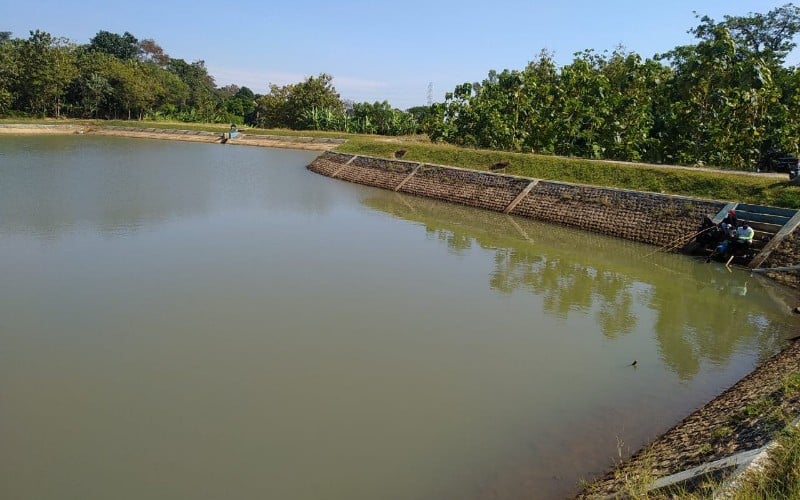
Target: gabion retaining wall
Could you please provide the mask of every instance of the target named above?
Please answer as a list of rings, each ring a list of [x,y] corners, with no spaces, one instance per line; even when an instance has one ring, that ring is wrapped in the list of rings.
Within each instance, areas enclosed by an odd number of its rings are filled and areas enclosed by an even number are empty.
[[[363,157],[356,157],[353,161],[340,172],[336,177],[348,181],[393,190],[413,171],[417,164],[413,163]]]
[[[401,188],[400,192],[446,200],[452,202],[498,211],[503,211],[532,180],[530,179],[499,175],[468,170],[426,164],[421,166],[415,175]]]
[[[660,194],[539,180],[509,213],[551,223],[560,224],[654,245],[666,246],[685,236],[689,236],[700,224],[704,216],[716,214],[725,206],[726,202]],[[308,167],[311,171],[352,182],[395,190],[406,193],[502,212],[535,180],[528,178],[435,165],[326,152],[313,161]],[[782,242],[762,267],[769,267],[796,265],[800,251],[800,234],[796,232]],[[784,273],[778,280],[800,288],[800,274]],[[673,251],[681,251],[680,244]]]
[[[342,154],[333,152],[326,152],[315,159],[308,167],[311,170],[322,175],[331,177],[346,164],[349,160],[353,159],[353,155]]]
[[[666,245],[681,237],[691,234],[705,215],[714,215],[724,207],[724,203],[683,197],[543,181],[538,183],[529,195],[524,198],[512,213],[552,223],[564,224],[625,239],[658,245]]]
[[[777,267],[798,265],[798,260],[800,260],[800,232],[795,230],[792,234],[788,235],[772,252],[767,260],[762,267]],[[770,278],[787,285],[800,289],[800,271],[790,271],[788,272],[779,272],[767,273]]]

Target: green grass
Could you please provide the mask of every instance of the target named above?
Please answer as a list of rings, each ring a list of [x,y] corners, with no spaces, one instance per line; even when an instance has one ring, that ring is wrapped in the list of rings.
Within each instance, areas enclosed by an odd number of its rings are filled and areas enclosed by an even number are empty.
[[[631,164],[528,154],[521,154],[464,148],[420,142],[392,142],[369,137],[355,137],[335,149],[340,152],[390,158],[397,149],[406,149],[405,160],[455,166],[479,170],[488,170],[489,166],[502,161],[509,161],[509,166],[504,172],[515,175],[551,180],[702,198],[752,203],[791,208],[800,208],[800,186],[789,185],[788,176],[779,178],[732,173],[670,168],[653,165]]]
[[[787,429],[778,440],[779,446],[772,450],[769,455],[771,464],[764,470],[746,474],[741,485],[732,497],[737,500],[772,498],[800,498],[800,430],[793,427]]]
[[[800,209],[800,186],[788,184],[788,175],[780,178],[732,173],[669,168],[652,165],[622,163],[464,148],[451,145],[430,143],[424,136],[392,137],[313,131],[298,131],[283,129],[263,129],[240,127],[241,132],[253,135],[270,135],[341,138],[348,141],[335,149],[339,152],[387,158],[392,158],[398,149],[406,150],[405,160],[453,166],[478,170],[488,170],[489,166],[502,161],[511,163],[504,173],[534,178],[677,195],[717,200],[742,202]],[[229,124],[209,124],[159,121],[97,120],[47,120],[26,118],[0,119],[0,123],[26,123],[104,125],[150,128],[199,130],[222,132],[229,130]]]

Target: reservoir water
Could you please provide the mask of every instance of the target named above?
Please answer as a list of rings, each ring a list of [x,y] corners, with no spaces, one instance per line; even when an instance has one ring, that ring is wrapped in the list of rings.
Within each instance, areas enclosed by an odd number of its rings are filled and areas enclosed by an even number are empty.
[[[576,491],[578,480],[597,474],[727,388],[776,351],[800,326],[779,289],[745,273],[597,235],[341,182],[306,170],[315,153],[257,148],[85,136],[0,138],[0,499],[208,499],[231,498],[318,499],[510,499],[562,497]]]

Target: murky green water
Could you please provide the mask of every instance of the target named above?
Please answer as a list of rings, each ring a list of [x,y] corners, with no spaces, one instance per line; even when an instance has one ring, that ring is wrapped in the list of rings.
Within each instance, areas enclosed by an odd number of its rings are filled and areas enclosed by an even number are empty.
[[[0,499],[208,499],[231,498],[320,499],[512,499],[563,496],[573,491],[578,478],[604,471],[616,457],[618,445],[633,450],[732,384],[780,346],[799,326],[780,293],[747,274],[677,256],[651,253],[653,248],[495,214],[330,180],[304,169],[314,154],[243,147],[90,137],[0,137]]]

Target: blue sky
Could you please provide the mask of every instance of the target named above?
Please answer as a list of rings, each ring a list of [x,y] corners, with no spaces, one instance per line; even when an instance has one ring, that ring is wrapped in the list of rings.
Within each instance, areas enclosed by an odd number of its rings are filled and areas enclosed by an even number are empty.
[[[635,0],[581,1],[464,0],[422,1],[341,0],[337,2],[306,0],[269,1],[106,0],[0,0],[0,31],[11,31],[15,37],[27,37],[30,30],[40,29],[84,44],[100,30],[122,34],[127,30],[139,39],[152,38],[171,56],[191,61],[202,59],[219,86],[234,82],[265,94],[268,83],[284,85],[324,72],[334,75],[334,84],[343,98],[358,101],[386,100],[400,109],[426,104],[429,83],[433,84],[433,99],[439,101],[459,83],[483,80],[490,69],[521,69],[543,49],[552,50],[559,65],[570,63],[573,53],[587,48],[610,51],[619,45],[647,57],[693,41],[686,31],[697,24],[693,11],[719,19],[726,14],[765,13],[787,1],[755,0],[675,0],[663,1]],[[788,62],[796,65],[799,59],[793,53]]]

